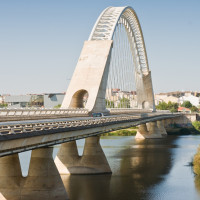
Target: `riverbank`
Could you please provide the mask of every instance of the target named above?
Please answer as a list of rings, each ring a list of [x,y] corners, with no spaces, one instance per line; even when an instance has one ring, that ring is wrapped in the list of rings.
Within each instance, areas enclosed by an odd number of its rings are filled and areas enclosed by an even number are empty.
[[[200,147],[198,147],[197,152],[194,156],[192,164],[193,164],[193,170],[195,174],[199,176],[200,174]]]
[[[192,123],[192,126],[188,127],[179,127],[175,126],[170,128],[166,128],[167,134],[170,135],[200,135],[200,121],[196,121]],[[137,133],[138,127],[134,126],[127,129],[123,129],[106,133],[102,134],[102,136],[135,136]]]
[[[166,130],[169,136],[170,135],[199,135],[200,133],[200,132],[195,129],[196,128],[191,127],[189,128],[167,128]]]
[[[188,127],[177,127],[177,125],[172,126],[174,127],[168,128],[166,130],[169,136],[170,135],[199,135],[200,133],[200,121],[195,121]]]
[[[102,134],[102,136],[135,136],[137,132],[137,129],[139,128],[135,127],[131,127],[127,129],[123,129],[119,130],[106,133]]]

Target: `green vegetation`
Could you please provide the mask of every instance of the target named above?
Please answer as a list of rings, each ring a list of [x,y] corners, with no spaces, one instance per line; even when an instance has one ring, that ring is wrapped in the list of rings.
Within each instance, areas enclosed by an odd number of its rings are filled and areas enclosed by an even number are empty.
[[[0,103],[0,108],[6,108],[8,105],[9,104],[3,103],[1,105]]]
[[[159,103],[156,107],[156,109],[161,110],[170,110],[172,112],[178,112],[178,107],[179,107],[178,103],[173,103],[170,101],[167,103],[163,102],[159,102]],[[186,101],[180,106],[183,107],[188,108],[193,112],[199,112],[199,110],[196,106],[192,105],[190,101]]]
[[[178,112],[178,107],[179,107],[178,103],[173,103],[170,101],[167,103],[163,102],[159,102],[159,103],[156,107],[156,109],[161,110],[170,110],[172,112]]]
[[[118,108],[130,108],[130,100],[124,97],[121,99],[120,100],[120,104],[119,102]]]
[[[60,108],[61,106],[61,104],[57,104],[59,105],[54,106],[54,108]]]
[[[184,103],[180,106],[187,108],[191,108],[193,106],[190,101],[187,101],[183,102]]]
[[[192,112],[199,112],[199,109],[195,106],[193,106],[190,108]]]
[[[200,174],[200,145],[197,150],[197,152],[194,156],[192,164],[193,164],[193,170],[195,174],[199,176]],[[199,134],[200,130],[200,121],[196,121],[192,122],[192,124],[194,128],[194,129],[196,132],[196,134]]]
[[[195,129],[196,130],[200,132],[200,121],[195,121],[193,122],[192,123],[192,124]]]
[[[195,174],[200,175],[200,147],[199,147],[196,154],[195,155],[193,159],[193,170]]]
[[[118,108],[130,108],[130,100],[128,98],[122,97],[124,98],[120,99],[120,101],[118,105]],[[110,101],[106,99],[105,101],[107,109],[108,108],[114,108],[115,107],[114,102],[115,101]]]
[[[200,121],[194,121],[193,123],[192,121],[192,126],[190,127],[184,128],[179,125],[175,123],[170,125],[171,128],[168,128],[168,134],[171,135],[191,135],[189,134],[195,135],[199,135],[200,133]]]
[[[180,106],[188,108],[193,112],[199,112],[199,110],[196,106],[192,105],[190,101],[184,101],[186,102],[182,102],[184,103]]]
[[[123,129],[119,130],[106,133],[105,133],[101,136],[135,136],[137,132],[137,127],[131,127],[127,129]]]
[[[114,102],[112,101],[110,101],[106,99],[105,102],[106,100],[106,107],[109,108],[114,108]]]

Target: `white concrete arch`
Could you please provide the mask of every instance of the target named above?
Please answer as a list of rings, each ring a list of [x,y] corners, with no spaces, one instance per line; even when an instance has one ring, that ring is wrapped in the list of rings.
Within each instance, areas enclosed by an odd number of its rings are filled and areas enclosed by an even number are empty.
[[[75,70],[62,104],[62,108],[80,108],[72,105],[80,105],[73,102],[73,96],[77,91],[84,90],[88,92],[88,99],[85,108],[92,112],[106,112],[105,103],[105,97],[110,61],[113,40],[112,39],[118,24],[123,24],[126,30],[127,36],[130,44],[132,56],[135,58],[136,83],[136,87],[138,96],[138,107],[142,109],[144,101],[149,103],[149,109],[155,110],[151,77],[149,69],[146,51],[142,32],[138,18],[134,10],[130,7],[107,7],[101,14],[97,20],[93,28],[88,41],[85,41],[84,45]]]
[[[142,31],[139,20],[136,13],[133,8],[132,8],[128,6],[124,7],[109,7],[107,8],[101,13],[94,26],[88,40],[112,40],[118,23],[122,23],[126,29],[129,39],[132,44],[132,53],[135,54],[134,56],[138,57],[139,62],[137,66],[138,67],[138,71],[139,73],[140,69],[143,74],[148,74],[149,70],[147,55],[144,40]]]

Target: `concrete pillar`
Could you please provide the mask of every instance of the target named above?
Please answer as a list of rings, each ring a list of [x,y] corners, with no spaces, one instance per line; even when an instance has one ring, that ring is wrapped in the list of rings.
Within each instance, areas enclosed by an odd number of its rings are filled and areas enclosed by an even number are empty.
[[[90,137],[86,138],[85,143],[83,154],[82,156],[78,156],[77,146],[75,141],[73,142],[69,142],[61,145],[61,148],[55,160],[56,165],[61,175],[74,174],[96,174],[111,173],[111,170],[104,153],[99,142],[100,137],[98,136],[93,136],[95,137]]]
[[[147,125],[146,124],[142,124],[138,126],[140,127],[139,128],[135,137],[137,139],[144,139],[149,136],[147,135],[149,134],[147,129]]]
[[[149,70],[148,73],[145,75],[141,73],[136,73],[135,79],[136,77],[136,84],[137,98],[138,108],[143,109],[150,109],[154,111],[155,111],[155,104],[153,92],[153,88],[151,76],[151,72]]]
[[[62,181],[54,162],[53,158],[52,157],[53,148],[52,147],[48,147],[46,148],[42,148],[34,150],[32,152],[30,164],[29,171],[27,178],[25,178],[23,186],[21,193],[21,200],[36,200],[34,199],[41,200],[61,200],[68,199],[68,197]]]
[[[82,89],[88,93],[88,99],[85,108],[92,112],[107,112],[105,105],[105,97],[107,81],[111,52],[113,40],[94,40],[92,41],[85,41],[83,48],[73,75],[65,95],[64,99],[62,103],[62,108],[80,108],[79,104],[75,103],[81,100],[79,95],[74,95],[78,92],[79,93]]]
[[[81,159],[81,163],[82,168],[80,172],[84,174],[97,174],[112,173],[110,167],[103,151],[99,142],[100,138],[100,136],[92,136],[94,137],[90,137],[86,138],[83,154],[82,158]]]
[[[20,185],[22,178],[21,169],[18,154],[13,154],[13,155],[2,157],[0,159],[0,200],[21,200],[20,195],[21,197],[20,190]]]
[[[149,135],[150,133],[149,138],[162,138],[161,132],[160,131],[158,127],[157,126],[157,122],[150,122]]]
[[[162,121],[164,128],[166,127],[166,123],[164,119]]]
[[[61,175],[72,174],[76,173],[77,167],[79,168],[79,165],[81,157],[78,155],[78,151],[76,143],[76,141],[70,141],[72,142],[67,142],[62,144],[57,155],[55,159],[55,163],[59,172]]]
[[[162,136],[166,137],[167,135],[167,133],[164,126],[163,121],[162,119],[161,121],[157,121],[157,125],[160,132]]]
[[[150,122],[146,124],[141,124],[139,127],[139,128],[135,137],[135,139],[149,139],[158,138],[162,138],[162,134],[160,130],[157,126],[157,123],[155,122]]]

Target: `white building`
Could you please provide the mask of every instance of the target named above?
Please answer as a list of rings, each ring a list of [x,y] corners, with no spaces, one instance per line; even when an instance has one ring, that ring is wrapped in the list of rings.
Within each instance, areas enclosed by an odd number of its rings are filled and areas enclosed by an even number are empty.
[[[162,100],[166,103],[172,102],[173,103],[179,103],[179,98],[173,96],[169,96],[165,98]]]
[[[163,94],[159,95],[161,94],[155,94],[154,98],[155,100],[155,105],[158,105],[161,101],[162,103],[164,99],[167,98],[167,95],[161,95]]]
[[[200,98],[198,97],[196,97],[192,95],[188,96],[183,96],[179,98],[179,101],[181,104],[186,101],[190,101],[191,104],[198,107],[200,103]]]
[[[4,103],[3,102],[3,96],[0,96],[0,104]]]

